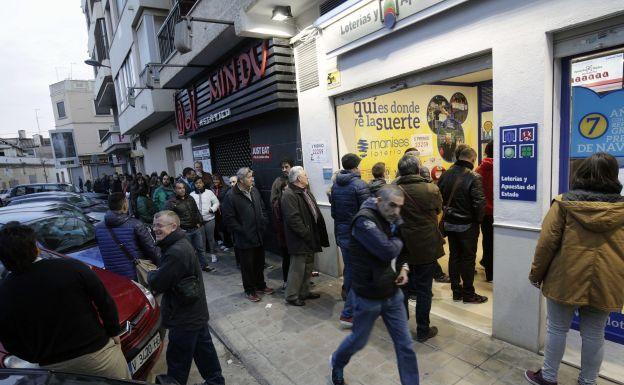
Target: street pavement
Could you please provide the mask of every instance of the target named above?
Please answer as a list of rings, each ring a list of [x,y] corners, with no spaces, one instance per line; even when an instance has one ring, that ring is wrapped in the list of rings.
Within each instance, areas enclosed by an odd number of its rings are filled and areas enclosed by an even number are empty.
[[[313,291],[322,294],[320,299],[307,301],[304,307],[285,306],[283,291],[277,291],[272,295],[264,295],[261,302],[252,303],[244,298],[240,274],[231,252],[220,255],[216,273],[203,274],[210,314],[210,327],[234,355],[240,358],[247,371],[262,385],[313,385],[330,383],[328,361],[330,355],[349,332],[340,328],[338,319],[343,303],[340,299],[341,280],[324,275],[312,279],[315,283]],[[526,385],[523,375],[524,368],[538,369],[543,359],[538,355],[434,316],[431,324],[439,327],[440,335],[424,344],[414,342],[423,385],[482,385],[501,384]],[[355,356],[345,370],[345,379],[348,385],[389,385],[400,384],[393,345],[381,319],[377,323],[367,346]],[[272,267],[265,271],[268,286],[278,289],[281,285],[280,257],[268,254],[267,261]],[[576,384],[578,370],[562,363],[559,381],[561,385]],[[412,306],[410,324],[411,332],[416,331]],[[251,382],[228,380],[229,384],[246,384]],[[196,377],[189,384],[198,383],[200,378]],[[600,379],[598,384],[613,384]]]

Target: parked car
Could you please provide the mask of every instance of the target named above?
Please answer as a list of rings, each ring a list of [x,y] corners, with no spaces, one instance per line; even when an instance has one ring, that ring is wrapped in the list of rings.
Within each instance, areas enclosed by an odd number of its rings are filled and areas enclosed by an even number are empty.
[[[53,201],[35,201],[33,202],[26,202],[16,205],[7,206],[0,208],[0,212],[4,213],[26,211],[41,211],[70,214],[95,224],[96,223],[104,220],[105,213],[100,212],[86,213],[80,208],[65,202]]]
[[[3,385],[47,384],[68,385],[120,385],[143,384],[136,381],[127,381],[96,376],[66,373],[41,369],[0,369],[0,380]],[[159,374],[156,378],[156,384],[161,385],[178,385],[177,381],[169,376]]]
[[[67,183],[36,183],[34,184],[30,184],[18,185],[11,188],[9,197],[12,198],[17,196],[21,196],[26,195],[43,192],[60,191],[79,193],[79,189],[72,185]]]
[[[141,285],[124,277],[94,266],[90,266],[102,281],[112,297],[117,307],[120,323],[124,331],[121,337],[121,345],[133,378],[139,380],[145,380],[156,362],[162,350],[163,346],[159,332],[160,324],[160,308],[151,292]],[[35,368],[39,366],[23,360],[11,354],[0,344],[0,367],[7,368]],[[67,258],[69,257],[46,249],[40,246],[40,257],[45,259],[54,258]],[[3,266],[0,262],[0,280],[5,278],[7,273]],[[0,383],[6,384],[6,380],[0,375]]]
[[[95,237],[95,229],[93,223],[83,215],[78,215],[70,210],[49,210],[44,207],[24,207],[17,210],[18,206],[9,206],[0,209],[0,227],[11,221],[17,221],[30,226],[35,230],[38,241],[45,248],[56,252],[65,254],[93,266],[104,268],[102,258]]]
[[[4,205],[4,202],[9,198],[10,194],[10,190],[8,189],[0,189],[0,207]]]
[[[28,195],[15,197],[8,202],[6,206],[20,205],[24,203],[39,202],[47,201],[48,202],[61,202],[70,204],[80,208],[85,214],[92,213],[102,213],[102,217],[108,209],[107,205],[99,202],[80,194],[69,192],[43,192],[41,193],[36,193]]]

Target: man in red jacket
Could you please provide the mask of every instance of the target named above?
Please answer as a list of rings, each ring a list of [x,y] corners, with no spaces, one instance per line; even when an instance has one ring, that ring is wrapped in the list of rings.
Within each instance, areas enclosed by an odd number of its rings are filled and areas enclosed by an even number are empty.
[[[493,279],[493,141],[489,141],[484,150],[485,156],[476,171],[482,178],[483,188],[486,201],[485,215],[481,224],[483,257],[480,263],[485,269],[486,275],[486,280],[490,283]]]

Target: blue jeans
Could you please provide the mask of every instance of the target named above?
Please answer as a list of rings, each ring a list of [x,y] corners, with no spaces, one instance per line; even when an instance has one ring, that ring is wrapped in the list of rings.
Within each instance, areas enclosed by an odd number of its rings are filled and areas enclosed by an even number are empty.
[[[580,332],[582,340],[581,361],[581,369],[578,380],[578,385],[595,385],[604,355],[605,328],[609,313],[588,306],[578,308],[580,315]],[[543,378],[548,381],[556,382],[559,367],[565,351],[567,334],[570,328],[576,307],[558,303],[549,299],[547,299],[547,332],[545,346],[544,362],[542,370]]]
[[[205,249],[205,238],[204,229],[205,228],[201,227],[193,230],[186,230],[186,235],[189,240],[193,246],[197,254],[200,264],[202,268],[208,266],[208,260],[206,256]]]
[[[169,329],[169,340],[166,355],[168,370],[167,374],[176,379],[180,385],[186,385],[193,359],[206,385],[221,385],[225,384],[217,354],[213,343],[207,323],[201,329],[193,331],[184,330],[176,328]]]
[[[412,348],[412,339],[409,332],[406,314],[403,302],[403,295],[401,290],[397,290],[393,297],[383,300],[372,300],[361,297],[354,293],[354,322],[351,334],[346,337],[332,356],[332,367],[336,370],[342,371],[353,355],[365,346],[369,338],[377,318],[381,316],[393,341],[402,385],[419,385],[419,376],[416,355]]]
[[[340,248],[343,260],[344,267],[343,282],[344,288],[347,296],[341,316],[345,318],[349,318],[353,317],[353,295],[351,292],[351,288],[352,270],[348,246],[341,246]]]
[[[416,307],[415,311],[417,328],[417,337],[423,337],[428,335],[430,327],[430,313],[432,302],[432,290],[433,276],[439,265],[436,261],[430,264],[414,265],[409,265],[410,270],[408,274],[408,282],[405,288],[403,289],[405,296],[404,304],[407,311],[407,316],[409,320],[408,295],[416,295]]]

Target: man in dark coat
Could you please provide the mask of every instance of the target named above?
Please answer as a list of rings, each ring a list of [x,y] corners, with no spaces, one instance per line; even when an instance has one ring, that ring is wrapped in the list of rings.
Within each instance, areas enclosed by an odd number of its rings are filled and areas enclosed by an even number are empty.
[[[263,235],[268,222],[260,193],[253,185],[254,183],[253,171],[246,166],[237,171],[237,183],[230,191],[223,204],[223,217],[228,230],[232,232],[234,238],[235,248],[239,255],[243,285],[247,299],[256,303],[262,299],[257,294],[271,294],[275,291],[267,286],[264,277],[264,271],[265,257],[263,245]]]
[[[352,272],[348,248],[351,231],[351,223],[354,216],[359,210],[362,204],[370,195],[368,184],[361,179],[358,167],[361,160],[356,154],[348,153],[343,156],[341,160],[343,168],[337,175],[331,190],[330,200],[331,206],[331,215],[334,220],[335,232],[336,240],[341,252],[344,264],[343,287],[346,297],[345,305],[340,317],[340,322],[342,326],[348,328],[352,327],[353,310],[352,309],[352,300],[349,296]]]
[[[290,262],[290,257],[285,237],[284,229],[283,214],[281,208],[281,201],[282,193],[288,182],[288,175],[294,164],[292,160],[288,158],[284,158],[281,162],[281,170],[282,172],[274,181],[271,188],[271,195],[270,197],[274,228],[280,248],[280,253],[282,257],[282,272],[284,285],[284,289],[286,286]]]
[[[123,193],[111,193],[108,198],[109,210],[106,214],[103,222],[99,223],[95,228],[96,238],[105,268],[108,270],[133,280],[137,281],[136,270],[133,259],[148,259],[158,266],[160,262],[160,251],[144,223],[128,215],[128,201]],[[131,254],[132,261],[127,255],[111,234],[112,231],[118,241],[124,244],[126,250]]]
[[[429,182],[419,174],[420,163],[418,158],[406,153],[397,164],[400,176],[395,182],[405,195],[405,203],[401,212],[404,221],[400,229],[400,234],[405,246],[401,260],[409,264],[409,282],[404,289],[405,297],[404,304],[408,311],[408,297],[412,294],[416,296],[416,317],[417,331],[416,338],[419,342],[423,342],[437,335],[438,329],[434,326],[430,327],[430,321],[429,317],[432,300],[432,285],[435,271],[437,267],[437,259],[444,255],[443,238],[438,227],[438,218],[442,210],[442,196],[437,186]]]
[[[186,385],[193,359],[206,385],[220,385],[225,384],[217,354],[212,341],[208,324],[209,316],[201,270],[193,246],[180,228],[180,219],[173,211],[161,211],[155,215],[154,228],[157,241],[162,250],[162,266],[157,270],[149,273],[148,280],[151,290],[163,294],[161,307],[162,317],[162,325],[169,330],[169,340],[166,355],[168,370],[167,374],[177,380],[180,385]],[[189,277],[196,277],[199,294],[192,302],[180,295],[180,282]]]
[[[483,303],[487,301],[487,297],[475,293],[474,284],[475,264],[479,231],[479,225],[483,219],[486,202],[480,175],[472,171],[477,157],[476,151],[467,145],[457,152],[458,160],[440,178],[438,185],[441,191],[446,209],[444,217],[444,228],[448,235],[450,252],[449,267],[449,272],[454,301],[462,301],[466,303]]]
[[[322,251],[322,247],[329,247],[329,241],[324,219],[312,194],[308,191],[309,181],[305,170],[300,166],[295,166],[289,172],[289,183],[282,194],[281,205],[284,221],[286,241],[291,258],[288,283],[285,295],[287,303],[296,306],[305,306],[305,300],[320,298],[319,294],[310,292],[309,287],[310,278],[313,270],[315,253]]]
[[[176,213],[180,219],[180,226],[186,233],[186,235],[196,251],[202,270],[206,272],[211,272],[215,270],[208,265],[208,260],[205,254],[205,241],[204,232],[202,228],[203,219],[195,201],[187,192],[186,183],[180,180],[175,185],[175,195],[168,200],[165,208]]]

